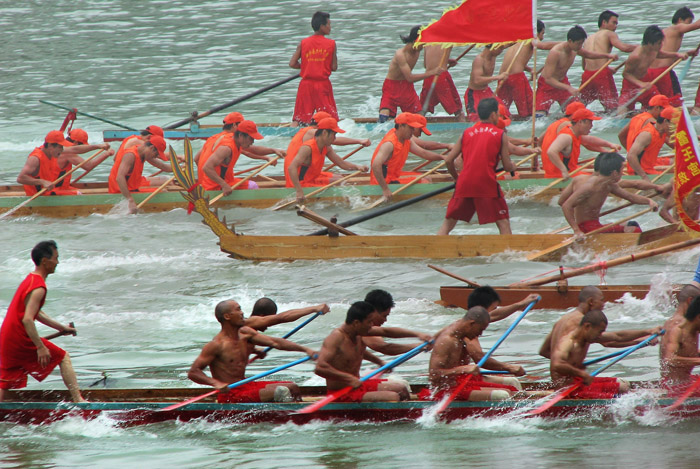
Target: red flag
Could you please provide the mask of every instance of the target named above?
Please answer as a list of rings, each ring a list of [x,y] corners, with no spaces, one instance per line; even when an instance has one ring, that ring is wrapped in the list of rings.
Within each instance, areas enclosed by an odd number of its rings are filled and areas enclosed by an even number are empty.
[[[682,111],[678,110],[678,117],[672,120],[676,123],[675,146],[675,171],[674,186],[677,211],[682,224],[685,228],[700,232],[700,226],[695,220],[697,213],[689,215],[685,212],[682,202],[700,185],[700,165],[697,136],[692,122],[685,106],[681,106]]]
[[[442,17],[421,30],[416,44],[442,44],[446,46],[473,44],[479,45],[509,43],[519,41],[532,40],[536,35],[536,0],[464,0],[461,4],[445,11]]]

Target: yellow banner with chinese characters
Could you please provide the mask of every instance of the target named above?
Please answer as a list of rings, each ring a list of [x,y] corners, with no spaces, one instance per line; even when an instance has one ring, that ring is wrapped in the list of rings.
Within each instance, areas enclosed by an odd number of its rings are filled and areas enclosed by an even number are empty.
[[[697,209],[689,215],[686,211],[687,204],[695,207],[696,203],[685,204],[687,197],[689,203],[698,197],[694,192],[700,185],[700,165],[697,136],[691,118],[683,104],[673,120],[676,125],[675,142],[675,168],[674,189],[677,212],[683,226],[688,229],[700,232],[700,225],[695,221],[698,217]]]

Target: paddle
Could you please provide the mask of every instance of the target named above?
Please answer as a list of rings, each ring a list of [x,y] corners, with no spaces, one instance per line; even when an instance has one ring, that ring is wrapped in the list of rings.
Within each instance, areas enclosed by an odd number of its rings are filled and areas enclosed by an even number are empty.
[[[307,356],[284,365],[279,366],[272,369],[244,379],[228,385],[226,386],[229,390],[275,373],[292,367],[307,361],[313,357]],[[216,389],[212,391],[176,404],[171,405],[157,410],[157,412],[169,411],[177,409],[215,394],[222,392],[222,390]]]
[[[475,288],[480,287],[480,285],[470,280],[453,273],[431,264],[427,264],[428,267],[441,273],[466,283],[471,287]]]
[[[612,72],[614,74],[627,63],[627,60],[624,61],[613,69]]]
[[[424,348],[433,341],[427,341],[425,342],[406,353],[367,374],[359,379],[360,382],[364,382],[373,377],[382,374],[387,370],[391,369],[401,364],[420,353]],[[336,400],[351,391],[354,387],[348,386],[335,391],[324,398],[310,405],[303,408],[295,413],[300,414],[309,414],[315,412],[330,403]]]
[[[105,150],[98,150],[98,151],[80,163],[52,182],[50,186],[42,189],[28,199],[19,204],[8,211],[0,215],[0,220],[10,215],[31,202],[49,190],[53,190],[57,184],[75,171],[80,168],[103,152]]]
[[[446,165],[446,161],[444,161],[434,167],[430,170],[425,172],[409,182],[392,192],[392,197],[406,189],[418,183],[422,179],[437,171],[439,169]],[[369,206],[357,211],[362,211],[369,210],[375,208],[383,203],[388,200],[383,196]]]
[[[48,335],[44,337],[42,337],[46,340],[51,340],[58,337],[66,335],[70,335],[75,336],[77,335],[77,332],[73,331],[72,332],[68,331],[60,331]],[[69,325],[71,328],[75,328],[74,322],[70,322]]]
[[[138,131],[137,129],[124,125],[118,123],[107,119],[102,118],[83,112],[79,111],[75,108],[71,108],[57,104],[44,100],[39,100],[41,103],[49,105],[72,112],[73,112],[77,115],[81,115],[104,122],[120,127],[127,130]]]
[[[309,318],[286,334],[281,338],[285,339],[288,338],[300,330],[311,322],[319,316],[323,314],[321,311],[315,313],[312,317]],[[273,347],[268,346],[261,352],[266,355]],[[254,362],[259,356],[254,356],[249,360],[249,364]]]
[[[521,41],[519,46],[516,52],[511,61],[507,67],[505,71],[505,75],[509,75],[511,69],[514,64],[516,58],[517,58],[521,51],[525,43],[525,41]],[[505,81],[506,80],[499,80],[495,91],[494,94],[498,94],[498,93],[502,86]]]
[[[363,148],[364,148],[364,145],[360,145],[355,149],[353,150],[343,157],[342,158],[343,161],[349,158],[349,157],[353,155]],[[327,171],[331,169],[337,165],[334,163],[332,163],[328,165],[322,170]]]
[[[631,348],[629,347],[618,351],[593,359],[582,362],[584,366],[588,366],[607,360],[607,359],[616,357],[621,355]]]
[[[281,156],[275,156],[273,159],[262,165],[256,170],[252,172],[252,173],[236,183],[231,187],[233,191],[241,185],[249,180],[260,172],[268,166],[276,162]],[[220,199],[224,196],[223,192],[216,196],[209,202],[209,206],[211,206]]]
[[[165,182],[154,191],[149,194],[146,198],[137,205],[137,210],[140,209],[154,197],[159,193],[168,185],[173,182],[176,178],[176,176],[171,176],[173,177],[168,178]]]
[[[690,384],[688,388],[674,403],[667,407],[668,410],[674,410],[681,406],[700,386],[700,375],[691,386]]]
[[[565,178],[561,178],[557,179],[552,182],[548,185],[542,189],[533,194],[532,197],[538,196],[544,193],[549,189],[555,186],[565,180]],[[570,177],[587,168],[591,166],[595,163],[595,159],[593,159],[580,166],[569,173]]]
[[[663,77],[667,74],[680,63],[684,59],[677,59],[676,61],[655,78],[650,82],[648,86],[639,90],[632,98],[618,108],[625,108],[636,101],[639,97],[650,89],[654,85]]]
[[[345,222],[337,223],[339,225],[343,227],[348,227],[353,225],[385,214],[405,207],[434,196],[455,189],[455,182],[446,186],[424,194],[405,200],[377,210],[373,212],[352,219]],[[309,234],[308,236],[328,235],[328,229],[324,229]]]
[[[531,160],[536,156],[537,156],[537,153],[533,153],[528,156],[520,160],[516,163],[515,164],[516,167],[519,167],[525,163]],[[508,172],[504,170],[499,172],[495,174],[496,178],[497,178],[507,173]]]
[[[257,90],[226,103],[215,107],[200,114],[195,111],[190,117],[164,127],[164,129],[175,129],[192,121],[193,120],[205,117],[229,107],[247,100],[295,79],[300,78],[300,72],[279,81],[261,88]]]
[[[419,114],[424,116],[428,111],[430,104],[431,99],[435,89],[439,77],[436,73],[433,78],[430,88],[423,103],[421,111],[419,111]],[[450,52],[450,48],[444,48],[442,56],[439,65],[440,68],[444,68],[446,64]]]
[[[482,367],[486,361],[490,358],[493,353],[503,342],[517,325],[542,297],[539,297],[530,303],[518,317],[513,322],[506,331],[483,357],[477,362],[477,367]],[[434,415],[442,413],[459,394],[473,377],[473,374],[468,374],[457,387],[446,399],[439,403]]]
[[[334,181],[324,186],[309,193],[304,196],[307,200],[311,197],[321,193],[333,186],[338,185],[352,178],[357,176],[364,172],[359,170],[352,173]],[[294,204],[296,204],[296,197],[294,199],[281,205],[273,207],[271,211],[276,211]]]
[[[583,386],[583,380],[577,377],[577,382],[570,386],[556,393],[554,396],[539,407],[526,413],[525,415],[539,415],[553,406],[558,402],[562,400],[578,389]],[[627,349],[611,361],[592,372],[590,376],[594,377],[614,364],[626,357],[633,352],[645,346],[661,334],[665,333],[665,329],[658,333],[654,334],[638,344]]]
[[[677,78],[678,78],[679,83],[682,83],[686,76],[690,68],[692,62],[696,55],[692,55],[682,69]],[[700,44],[698,44],[698,45],[694,50],[697,54],[700,49]]]

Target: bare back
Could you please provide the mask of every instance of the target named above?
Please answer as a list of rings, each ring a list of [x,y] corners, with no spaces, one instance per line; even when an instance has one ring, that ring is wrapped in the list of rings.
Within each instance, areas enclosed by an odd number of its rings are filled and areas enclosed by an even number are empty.
[[[684,34],[678,24],[663,29],[664,39],[661,50],[665,52],[679,52],[683,40]],[[650,65],[651,68],[666,68],[673,64],[676,59],[670,58],[656,58]]]
[[[509,74],[518,74],[524,72],[533,54],[533,47],[532,42],[522,45],[522,48],[518,54],[520,44],[515,44],[506,49],[504,55],[502,63],[500,68],[499,73],[505,73],[512,61],[513,65],[510,67]]]
[[[631,75],[639,80],[642,80],[658,54],[656,51],[650,49],[646,49],[642,46],[638,46],[629,56],[626,63],[623,74],[626,75]]]
[[[568,47],[567,42],[562,42],[553,47],[547,57],[542,74],[543,78],[551,77],[559,81],[563,81],[567,76],[568,71],[576,58],[577,52]]]
[[[429,70],[438,67],[441,63],[443,51],[448,50],[447,57],[449,58],[452,48],[444,49],[438,45],[431,45],[429,46],[425,46],[423,50],[424,52],[424,62],[425,70]]]

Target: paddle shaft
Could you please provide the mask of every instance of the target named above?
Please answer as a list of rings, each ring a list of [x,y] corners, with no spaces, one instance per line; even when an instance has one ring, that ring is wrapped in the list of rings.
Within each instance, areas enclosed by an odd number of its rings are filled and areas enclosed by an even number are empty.
[[[424,178],[432,174],[447,164],[443,161],[431,169],[418,176],[411,181],[405,184],[392,192],[392,197],[399,193],[420,182]],[[372,209],[383,203],[385,201],[384,196],[369,206],[367,209]]]
[[[268,166],[276,162],[281,156],[276,156],[270,161],[260,166],[260,167],[244,178],[236,183],[231,187],[232,191],[238,188],[238,187],[252,178]],[[219,200],[224,196],[223,192],[216,196],[209,202],[209,206],[213,205],[213,204]]]
[[[636,101],[640,96],[646,92],[662,78],[667,74],[680,63],[684,59],[677,59],[676,61],[655,78],[651,81],[647,87],[641,89],[634,95],[632,99],[629,100],[620,107],[625,108]]]
[[[507,67],[505,71],[505,75],[509,75],[510,71],[512,68],[516,59],[520,53],[525,43],[525,41],[521,41],[517,50],[511,61]],[[495,94],[498,94],[499,91],[505,81],[506,80],[499,80],[499,81],[496,88]]]
[[[422,116],[426,114],[430,105],[430,102],[438,81],[439,76],[437,73],[433,78],[430,88],[423,103],[421,111],[419,112]],[[439,65],[440,68],[444,68],[447,62],[451,48],[444,48],[442,56]]]
[[[66,335],[70,335],[75,336],[77,335],[77,332],[60,331],[48,335],[44,337],[42,337],[46,340],[51,340],[58,337]],[[71,328],[75,328],[74,322],[70,322],[69,325]]]
[[[579,93],[585,89],[598,75],[612,63],[614,59],[608,59],[608,61],[602,66],[585,82],[578,88]]]
[[[336,185],[338,185],[352,178],[357,176],[364,171],[359,170],[355,172],[345,176],[330,183],[305,195],[305,199],[307,199],[321,193],[330,188]],[[279,206],[274,207],[272,210],[275,211],[285,208],[296,203],[296,199],[285,203]]]
[[[519,167],[525,163],[531,160],[536,156],[537,156],[537,153],[533,153],[528,156],[520,160],[516,163],[515,164],[516,167]],[[496,175],[497,178],[507,173],[508,172],[504,170],[499,172]]]
[[[127,130],[137,131],[139,130],[107,119],[102,118],[83,112],[76,110],[78,109],[71,108],[54,103],[44,100],[38,100],[42,103],[72,112],[78,115],[82,115],[93,119],[108,123]]]
[[[311,317],[306,320],[301,324],[297,326],[289,332],[283,336],[283,339],[287,339],[307,325],[323,313],[321,311],[317,312]],[[274,347],[268,346],[261,352],[265,354],[269,352]],[[249,360],[249,363],[251,363],[257,359],[257,356]]]
[[[168,178],[165,182],[154,191],[149,194],[146,198],[137,205],[137,209],[140,209],[154,197],[159,193],[168,185],[176,179],[176,176],[171,176],[173,177]]]
[[[347,159],[351,156],[353,155],[363,148],[364,148],[364,145],[360,145],[355,149],[353,150],[343,157],[342,158],[343,161]],[[324,168],[324,171],[327,171],[331,169],[337,165],[335,163],[331,163]]]
[[[555,186],[565,180],[565,178],[559,178],[554,181],[548,185],[544,188],[536,192],[533,196],[537,196],[545,192],[549,189]],[[595,160],[593,159],[575,169],[569,173],[570,177],[587,168],[594,164]]]
[[[441,268],[431,264],[426,265],[432,269],[436,271],[458,280],[468,284],[471,287],[476,288],[480,287],[480,285],[470,280],[453,273]]]

